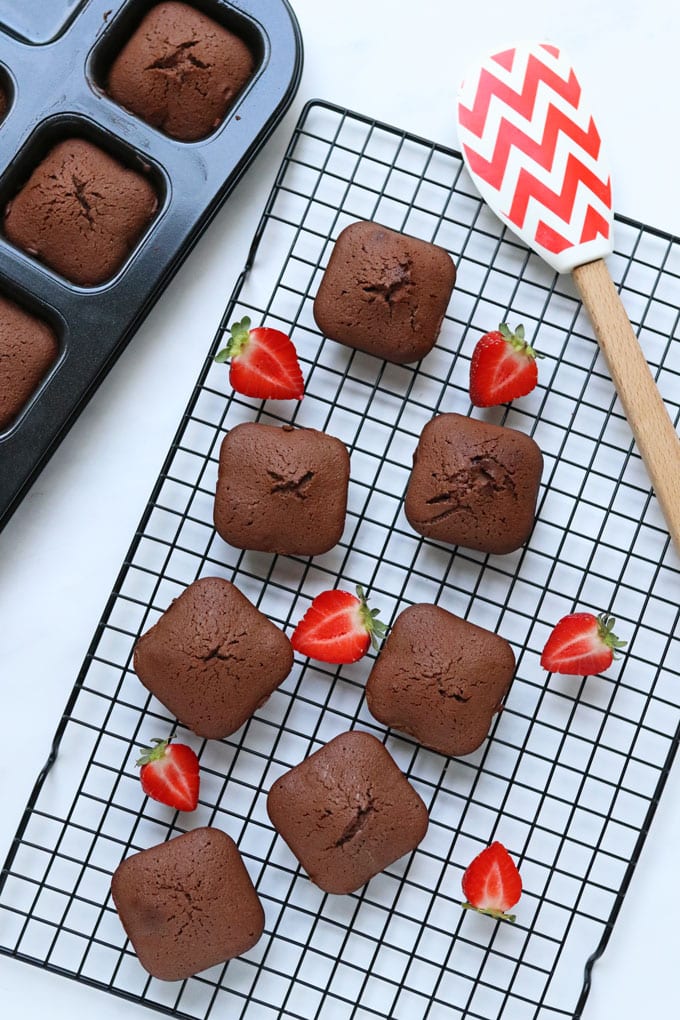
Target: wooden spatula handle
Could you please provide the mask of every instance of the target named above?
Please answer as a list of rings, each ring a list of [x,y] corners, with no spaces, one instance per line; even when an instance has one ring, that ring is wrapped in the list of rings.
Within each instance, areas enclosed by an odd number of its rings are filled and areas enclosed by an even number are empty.
[[[668,413],[604,260],[600,259],[573,268],[572,275],[584,305],[589,313],[599,345],[605,357],[612,378],[641,455],[645,464],[676,549],[680,554],[680,441]]]

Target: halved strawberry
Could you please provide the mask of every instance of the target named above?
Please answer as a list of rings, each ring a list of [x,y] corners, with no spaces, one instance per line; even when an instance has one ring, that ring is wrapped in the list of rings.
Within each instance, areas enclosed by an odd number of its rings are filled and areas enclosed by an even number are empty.
[[[379,610],[369,609],[362,587],[357,585],[356,596],[347,591],[336,589],[323,592],[314,598],[310,606],[297,626],[291,638],[292,647],[300,653],[316,660],[336,664],[350,663],[359,660],[367,651],[370,645],[377,647],[387,628],[377,617]]]
[[[588,612],[568,614],[556,624],[543,650],[540,662],[546,670],[556,673],[583,676],[600,673],[607,669],[618,654],[618,650],[626,645],[626,641],[620,640],[613,631],[616,619],[606,614],[595,615]]]
[[[304,393],[304,382],[295,347],[289,337],[284,332],[265,326],[251,328],[251,319],[246,316],[240,322],[233,323],[227,346],[217,353],[214,360],[220,364],[231,358],[229,380],[234,389],[244,395],[262,399],[301,399]]]
[[[470,399],[475,406],[486,407],[504,403],[527,394],[536,386],[538,379],[536,358],[540,357],[525,339],[524,327],[519,325],[513,333],[506,323],[501,323],[498,330],[484,334],[477,343],[472,356],[470,370]]]
[[[154,738],[151,743],[156,746],[141,749],[142,753],[136,764],[141,767],[140,778],[143,791],[148,796],[177,810],[184,811],[192,811],[197,807],[200,781],[198,758],[193,750],[187,745]]]
[[[498,919],[514,922],[516,915],[506,912],[519,901],[522,891],[522,881],[517,868],[506,848],[497,840],[475,857],[466,870],[462,879],[462,888],[467,901],[462,904],[464,908],[473,909]]]

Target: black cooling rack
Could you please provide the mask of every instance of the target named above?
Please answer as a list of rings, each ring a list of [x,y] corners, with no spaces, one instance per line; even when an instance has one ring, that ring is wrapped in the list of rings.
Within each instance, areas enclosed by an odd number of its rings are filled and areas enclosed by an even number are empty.
[[[285,156],[243,273],[103,616],[2,873],[0,935],[3,952],[179,1017],[455,1020],[558,1020],[581,1015],[593,962],[606,945],[676,750],[680,722],[678,564],[638,454],[570,280],[557,277],[500,226],[476,195],[457,153],[348,111],[316,101],[305,108]],[[319,590],[363,584],[387,621],[413,602],[431,601],[506,636],[518,656],[517,678],[484,746],[464,759],[445,758],[375,724],[362,696],[371,659],[338,668],[298,661],[286,682],[232,739],[202,742],[180,727],[178,734],[200,752],[203,779],[199,809],[188,817],[143,798],[134,765],[137,745],[170,731],[175,722],[145,691],[130,668],[133,644],[189,582],[208,573],[227,577],[288,633]],[[378,734],[425,800],[432,820],[423,844],[351,896],[326,896],[306,878],[267,820],[265,796],[276,777],[342,730],[356,727]],[[111,873],[127,854],[201,824],[220,825],[237,840],[266,910],[266,934],[248,954],[182,983],[160,983],[140,969],[108,896]],[[352,466],[347,524],[341,544],[315,560],[235,551],[215,536],[211,521],[219,442],[233,424],[254,419],[321,427],[348,443]],[[414,535],[403,516],[402,498],[420,429],[435,412],[452,410],[506,423],[534,435],[546,458],[536,526],[528,544],[516,554],[494,557],[446,547]],[[368,217],[447,247],[458,266],[458,282],[436,347],[418,367],[397,367],[324,340],[314,325],[311,304],[335,237],[348,222]],[[672,416],[678,421],[680,240],[618,218],[611,268]],[[211,362],[227,324],[243,315],[290,331],[303,360],[308,389],[300,405],[245,400],[230,391],[226,369]],[[538,389],[508,408],[472,412],[466,387],[470,352],[480,333],[506,319],[522,323],[543,354]],[[604,676],[579,679],[546,675],[538,661],[553,622],[576,607],[612,612],[627,652]],[[518,860],[525,887],[514,927],[462,910],[461,875],[472,857],[496,837]]]

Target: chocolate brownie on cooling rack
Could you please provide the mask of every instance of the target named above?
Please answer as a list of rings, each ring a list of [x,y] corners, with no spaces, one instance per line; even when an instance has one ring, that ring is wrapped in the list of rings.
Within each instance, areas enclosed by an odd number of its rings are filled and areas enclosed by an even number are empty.
[[[398,364],[417,362],[428,353],[436,342],[456,278],[455,266],[448,252],[440,246],[393,230],[371,221],[360,221],[349,225],[338,236],[314,300],[313,313],[319,329],[328,337],[349,346]]]

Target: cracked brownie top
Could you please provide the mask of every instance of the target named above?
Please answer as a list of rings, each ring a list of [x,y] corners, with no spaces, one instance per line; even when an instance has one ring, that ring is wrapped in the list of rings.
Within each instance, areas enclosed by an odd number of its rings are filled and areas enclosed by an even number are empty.
[[[405,498],[405,514],[414,530],[426,537],[490,553],[508,553],[520,547],[527,540],[532,529],[543,463],[541,451],[533,439],[521,431],[452,413],[444,413],[430,420],[423,430],[413,456],[413,467]]]
[[[137,642],[134,653],[134,669],[144,686],[184,724],[200,736],[220,739],[236,731],[284,680],[292,668],[293,652],[288,638],[229,581],[214,576],[194,581],[170,606],[155,624]]]
[[[425,746],[444,754],[459,756],[473,752],[486,738],[494,714],[499,710],[514,675],[515,659],[511,646],[503,637],[460,618],[437,605],[417,604],[402,611],[394,623],[369,676],[366,689],[367,704],[372,715],[381,722],[411,735]]]
[[[429,352],[436,341],[455,282],[456,272],[452,259],[446,250],[436,245],[387,228],[370,221],[361,221],[349,225],[338,236],[316,295],[313,308],[316,323],[328,338],[396,363],[411,363],[419,360]]]
[[[211,133],[221,123],[230,107],[254,72],[254,58],[247,45],[241,38],[195,8],[175,0],[156,5],[145,17],[112,64],[108,77],[107,90],[112,99],[148,123],[180,141],[195,141]]]
[[[276,781],[269,792],[267,807],[272,823],[304,868],[313,882],[329,893],[349,893],[359,888],[394,861],[417,847],[427,831],[428,813],[424,804],[382,743],[369,733],[351,731],[339,735]]]
[[[125,166],[97,146],[82,138],[71,138],[56,144],[37,166],[26,183],[7,205],[4,214],[4,230],[9,240],[77,285],[94,286],[103,283],[116,272],[134,248],[157,209],[158,201],[154,188],[143,175]]]
[[[165,980],[180,980],[245,952],[257,942],[264,930],[264,912],[236,844],[226,833],[214,827],[201,827],[146,850],[131,855],[118,866],[112,878],[112,896],[122,923],[142,965],[155,977]]]
[[[238,548],[294,555],[317,555],[327,551],[339,542],[344,529],[349,481],[349,455],[346,447],[340,440],[319,430],[246,422],[234,427],[224,439],[221,447],[214,510],[214,520],[217,531],[226,542]]]

